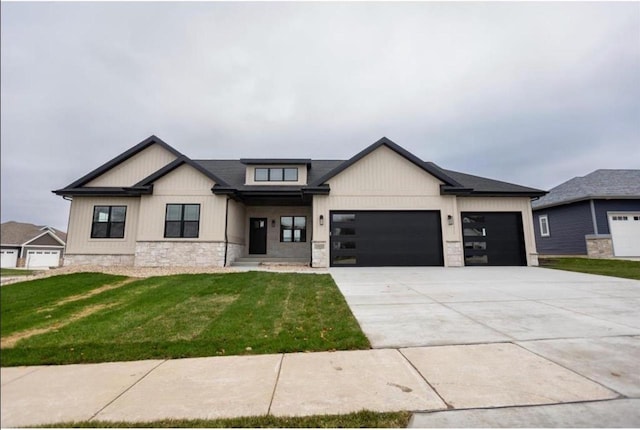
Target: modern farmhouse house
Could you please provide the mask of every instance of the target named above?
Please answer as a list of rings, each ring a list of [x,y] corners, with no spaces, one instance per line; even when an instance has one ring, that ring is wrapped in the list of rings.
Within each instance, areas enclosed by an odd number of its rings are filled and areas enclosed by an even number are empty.
[[[242,257],[275,258],[308,263],[315,267],[342,266],[441,266],[486,265],[538,265],[531,211],[531,199],[544,195],[544,191],[443,169],[432,163],[423,161],[386,138],[381,139],[346,161],[299,159],[192,160],[155,136],[152,136],[83,177],[54,193],[72,198],[69,221],[65,265],[190,266],[225,266]]]

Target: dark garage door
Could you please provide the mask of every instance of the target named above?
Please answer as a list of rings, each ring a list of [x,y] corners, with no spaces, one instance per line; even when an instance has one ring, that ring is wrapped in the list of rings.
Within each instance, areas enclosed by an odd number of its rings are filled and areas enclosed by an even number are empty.
[[[331,221],[331,266],[337,266],[443,266],[443,261],[440,211],[334,211],[330,213]]]
[[[519,266],[526,265],[525,248],[521,213],[517,212],[462,212],[463,237],[465,258],[465,265],[470,266],[482,265],[495,266]]]

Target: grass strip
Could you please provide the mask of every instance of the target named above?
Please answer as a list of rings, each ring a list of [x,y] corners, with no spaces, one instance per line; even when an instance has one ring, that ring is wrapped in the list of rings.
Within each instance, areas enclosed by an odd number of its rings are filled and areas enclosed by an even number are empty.
[[[355,413],[336,415],[319,415],[304,417],[287,417],[261,416],[205,420],[182,420],[170,419],[148,422],[125,422],[91,421],[69,422],[41,426],[40,428],[406,428],[411,417],[411,412],[394,412],[384,413],[368,411],[361,411]]]
[[[604,259],[572,258],[540,258],[540,266],[548,268],[570,271],[617,277],[640,280],[640,261]]]
[[[32,275],[38,273],[40,273],[40,271],[31,270],[27,269],[20,269],[4,268],[0,268],[0,277],[17,276],[27,276]]]

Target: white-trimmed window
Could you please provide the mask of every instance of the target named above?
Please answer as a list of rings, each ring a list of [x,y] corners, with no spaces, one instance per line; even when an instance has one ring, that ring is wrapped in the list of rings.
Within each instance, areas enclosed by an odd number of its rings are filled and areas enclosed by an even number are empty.
[[[540,233],[542,237],[549,237],[550,235],[549,223],[548,219],[548,215],[540,215],[539,217]]]

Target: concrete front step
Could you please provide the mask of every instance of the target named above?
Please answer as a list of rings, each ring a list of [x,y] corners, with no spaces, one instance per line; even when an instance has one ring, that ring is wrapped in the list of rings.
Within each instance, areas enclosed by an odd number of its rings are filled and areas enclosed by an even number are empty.
[[[256,267],[262,265],[290,265],[309,266],[309,260],[305,258],[283,258],[261,257],[242,257],[235,260],[230,266],[243,267]]]

